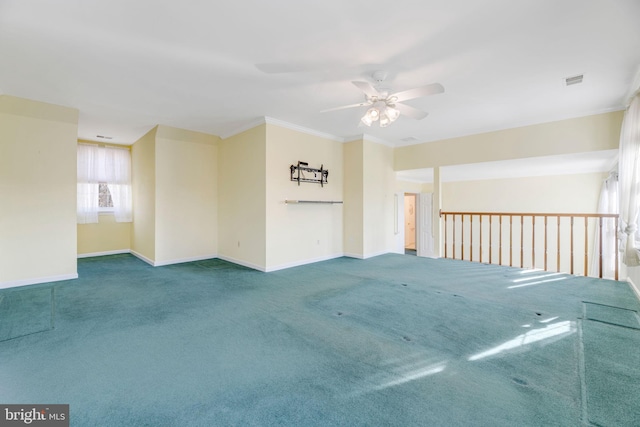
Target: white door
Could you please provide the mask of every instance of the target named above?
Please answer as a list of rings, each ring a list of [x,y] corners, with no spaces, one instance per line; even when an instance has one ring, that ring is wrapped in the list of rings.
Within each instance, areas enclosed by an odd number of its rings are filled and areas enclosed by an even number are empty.
[[[395,193],[394,196],[394,252],[396,253],[405,254],[404,245],[405,238],[404,217],[404,193]]]
[[[418,241],[417,244],[417,255],[423,257],[435,257],[433,236],[432,215],[433,193],[421,193],[417,195],[417,216],[416,220]]]

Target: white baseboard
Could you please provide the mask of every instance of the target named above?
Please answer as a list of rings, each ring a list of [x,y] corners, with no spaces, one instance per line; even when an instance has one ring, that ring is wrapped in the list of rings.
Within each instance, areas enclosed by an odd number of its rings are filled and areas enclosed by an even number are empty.
[[[124,250],[119,250],[82,254],[78,254],[78,258],[94,257],[99,256],[119,254],[131,254],[150,265],[156,267],[169,265],[190,262],[198,261],[217,258],[217,254],[213,254],[201,256],[175,259],[156,262],[138,252],[128,249]]]
[[[628,277],[627,280],[627,281],[634,292],[639,301],[640,299],[640,288],[634,283],[632,279]]]
[[[266,271],[265,267],[259,266],[255,264],[233,258],[228,256],[222,255],[218,255],[218,258],[225,261],[236,264],[253,269],[264,272],[266,272]]]
[[[77,279],[79,275],[77,273],[73,274],[59,275],[53,276],[25,279],[13,281],[0,282],[0,289],[4,289],[23,286],[45,283]]]
[[[155,266],[155,262],[154,261],[135,251],[131,250],[130,253],[134,256],[138,258],[143,261],[152,266]]]
[[[365,259],[363,255],[362,254],[348,253],[344,253],[344,256],[347,257],[361,259]]]
[[[364,259],[366,259],[378,256],[387,254],[393,252],[385,251],[379,251],[381,252],[377,252],[366,254],[364,255]]]
[[[320,257],[298,261],[290,263],[282,264],[276,266],[268,267],[266,268],[266,272],[271,272],[285,269],[300,266],[329,260],[342,257],[345,255],[342,253],[335,254],[321,257]]]
[[[217,254],[212,254],[208,255],[193,257],[183,258],[170,260],[155,262],[151,265],[157,266],[155,267],[184,263],[198,261],[206,260],[216,258],[218,258]]]
[[[378,256],[391,253],[395,253],[396,252],[388,251],[380,251],[382,252],[378,252],[366,254],[364,254],[344,253],[344,256],[352,258],[363,259],[367,259]]]
[[[127,254],[131,253],[131,249],[124,249],[122,250],[117,250],[98,252],[79,254],[77,254],[77,258],[83,258],[94,257],[110,255],[123,254]]]

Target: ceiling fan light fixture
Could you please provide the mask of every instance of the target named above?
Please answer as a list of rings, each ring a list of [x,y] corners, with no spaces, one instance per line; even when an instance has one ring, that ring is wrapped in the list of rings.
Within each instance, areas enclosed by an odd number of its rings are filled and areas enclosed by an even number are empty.
[[[369,109],[366,114],[370,119],[373,123],[373,121],[377,121],[380,117],[380,113],[378,109],[374,107],[373,107]]]
[[[364,113],[366,114],[361,118],[361,122],[365,125],[369,127],[370,127],[373,122],[373,120],[369,117],[368,113]]]
[[[391,122],[393,122],[399,117],[400,113],[395,107],[395,105],[391,104],[390,106],[389,104],[385,110],[385,114],[390,118]]]
[[[387,116],[386,112],[383,112],[380,116],[380,127],[387,127],[390,123],[391,125],[392,121],[388,115]]]

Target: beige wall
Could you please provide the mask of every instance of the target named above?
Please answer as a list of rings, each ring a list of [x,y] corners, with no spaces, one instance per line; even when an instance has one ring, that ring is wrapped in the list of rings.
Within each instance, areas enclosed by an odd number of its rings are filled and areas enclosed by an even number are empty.
[[[6,287],[73,278],[77,277],[76,243],[76,194],[77,130],[78,110],[2,95],[0,103],[0,287]]]
[[[266,161],[266,123],[221,141],[219,145],[218,170],[218,220],[219,226],[218,253],[221,258],[257,269],[266,269]]]
[[[443,183],[443,211],[481,211],[504,212],[538,212],[561,213],[597,213],[599,195],[602,183],[608,174],[602,173],[550,176],[486,180]]]
[[[131,247],[131,233],[132,223],[128,222],[124,223],[117,223],[113,214],[109,213],[103,213],[99,215],[99,222],[91,224],[78,224],[77,227],[78,256],[97,255],[124,252],[128,252]]]
[[[394,184],[394,192],[399,193],[418,193],[425,192],[425,188],[432,188],[432,184],[425,185],[424,183],[396,180]]]
[[[341,142],[330,140],[274,125],[268,124],[266,128],[266,184],[266,266],[268,271],[341,256],[343,251],[343,204],[284,204],[285,200],[343,201],[343,147]],[[315,183],[298,183],[290,181],[290,166],[299,161],[307,162],[311,168],[318,168],[322,165],[329,170],[328,183],[323,186]]]
[[[364,233],[363,218],[364,205],[363,194],[364,187],[363,148],[364,140],[357,140],[344,144],[343,148],[344,154],[344,204],[343,209],[344,213],[343,217],[344,225],[343,241],[345,255],[360,258],[364,257]]]
[[[486,133],[397,148],[395,152],[394,170],[406,170],[451,165],[565,154],[614,149],[618,147],[623,111],[609,113]]]
[[[365,257],[373,256],[394,251],[394,195],[395,177],[393,167],[393,148],[365,140],[363,144],[363,207],[363,229],[364,237],[363,251]]]
[[[133,144],[131,149],[132,161],[132,183],[133,219],[131,237],[131,249],[133,253],[151,263],[155,262],[156,255],[155,250],[156,206],[156,193],[155,138],[157,127],[150,131]]]
[[[365,258],[389,252],[393,252],[396,238],[394,220],[394,191],[397,186],[393,169],[393,149],[389,147],[366,140],[356,140],[345,144],[344,148],[345,158],[345,214],[344,251],[347,256]]]
[[[155,261],[156,265],[210,258],[217,256],[217,145],[219,138],[215,136],[160,125],[157,130],[155,148],[156,192]]]

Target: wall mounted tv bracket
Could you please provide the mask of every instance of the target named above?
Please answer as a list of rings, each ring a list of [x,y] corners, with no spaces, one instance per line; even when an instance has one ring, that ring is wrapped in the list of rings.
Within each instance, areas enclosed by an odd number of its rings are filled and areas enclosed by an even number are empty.
[[[297,166],[292,164],[290,167],[290,177],[291,181],[297,181],[299,186],[301,182],[320,183],[322,187],[328,182],[328,170],[323,169],[323,164],[319,169],[313,168],[308,167],[308,163],[304,162],[298,161]],[[310,175],[313,174],[313,177]]]

